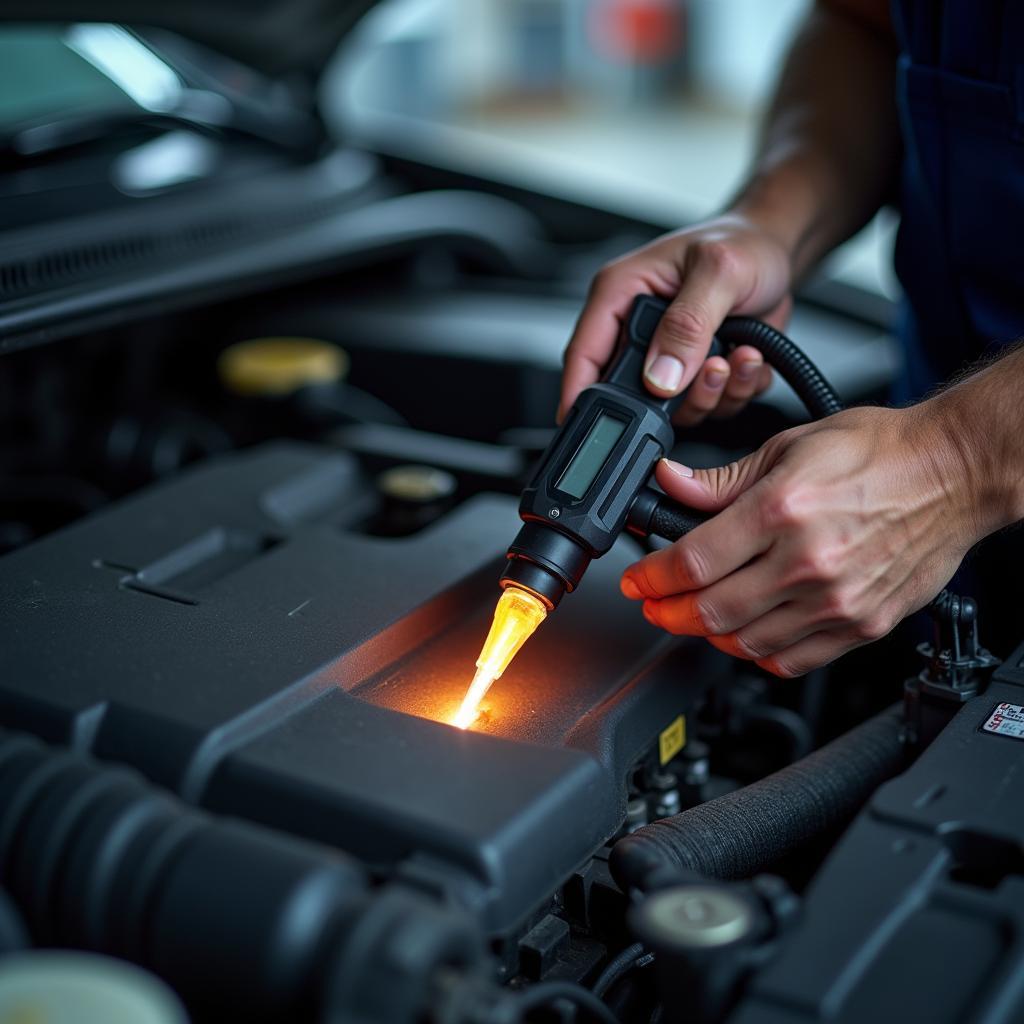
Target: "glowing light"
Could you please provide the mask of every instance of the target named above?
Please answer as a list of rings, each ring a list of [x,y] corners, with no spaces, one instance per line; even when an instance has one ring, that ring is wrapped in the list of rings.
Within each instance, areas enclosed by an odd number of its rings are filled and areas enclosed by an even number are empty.
[[[480,704],[493,682],[499,678],[522,646],[546,617],[547,609],[543,602],[531,592],[514,587],[507,587],[498,601],[491,627],[476,664],[478,669],[452,724],[465,730],[477,719]]]

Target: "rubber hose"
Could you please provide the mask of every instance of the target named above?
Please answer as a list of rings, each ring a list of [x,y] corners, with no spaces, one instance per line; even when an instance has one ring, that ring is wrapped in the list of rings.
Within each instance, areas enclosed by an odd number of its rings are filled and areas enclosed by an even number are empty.
[[[371,888],[364,867],[343,853],[245,821],[216,817],[185,804],[128,769],[101,764],[77,752],[46,746],[31,736],[0,730],[0,943],[10,945],[10,928],[2,926],[7,892],[24,917],[35,944],[95,950],[137,962],[166,979],[205,1020],[321,1020],[414,1022],[421,1019],[437,970],[443,967],[469,968],[478,961],[482,944],[470,919],[402,888]]]
[[[630,971],[644,952],[643,944],[638,942],[626,947],[615,956],[602,971],[593,985],[592,990],[597,997],[603,998],[608,991],[622,976]]]
[[[610,868],[621,888],[642,887],[652,870],[674,866],[722,880],[750,877],[813,839],[848,822],[881,783],[896,775],[903,768],[902,705],[894,705],[799,761],[759,781],[681,813],[654,822],[623,838],[611,849]]]
[[[730,317],[723,322],[716,334],[721,344],[730,351],[741,345],[749,345],[761,351],[766,363],[776,370],[800,398],[814,420],[842,411],[843,405],[833,388],[811,360],[785,335],[768,324],[749,317]]]
[[[532,1010],[561,1000],[571,1003],[585,1016],[601,1024],[619,1024],[618,1018],[595,994],[579,985],[566,981],[549,981],[536,984],[519,992],[515,1005],[517,1022]]]
[[[37,944],[90,949],[133,960],[163,976],[184,998],[220,1011],[229,1006],[247,1021],[279,1016],[295,1018],[318,1003],[319,970],[328,940],[369,901],[368,884],[361,866],[320,847],[248,823],[215,819],[156,789],[133,771],[99,764],[70,750],[48,747],[29,736],[0,730],[0,874]]]

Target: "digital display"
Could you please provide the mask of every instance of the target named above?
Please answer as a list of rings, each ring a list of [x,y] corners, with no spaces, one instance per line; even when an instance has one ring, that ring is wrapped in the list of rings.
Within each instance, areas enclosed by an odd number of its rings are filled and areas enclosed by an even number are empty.
[[[622,420],[602,412],[594,422],[576,453],[558,480],[556,487],[574,498],[581,498],[586,492],[597,476],[616,443],[626,429],[626,423]]]

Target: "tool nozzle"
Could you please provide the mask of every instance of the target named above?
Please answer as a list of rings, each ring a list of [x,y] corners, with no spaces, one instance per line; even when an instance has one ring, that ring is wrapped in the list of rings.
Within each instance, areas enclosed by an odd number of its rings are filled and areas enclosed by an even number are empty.
[[[545,618],[548,610],[546,604],[533,593],[515,586],[508,586],[499,598],[490,630],[476,663],[478,669],[452,724],[460,728],[468,728],[478,716],[480,703],[494,681],[500,677],[521,647]]]

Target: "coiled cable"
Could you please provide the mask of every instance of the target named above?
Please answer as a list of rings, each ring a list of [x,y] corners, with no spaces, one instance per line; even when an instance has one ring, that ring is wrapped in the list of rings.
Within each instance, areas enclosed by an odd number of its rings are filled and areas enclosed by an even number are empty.
[[[715,335],[728,352],[742,345],[748,345],[760,351],[766,363],[778,372],[802,401],[813,419],[820,419],[841,411],[844,407],[834,389],[818,368],[802,350],[783,333],[765,322],[749,317],[729,317],[722,324]]]

